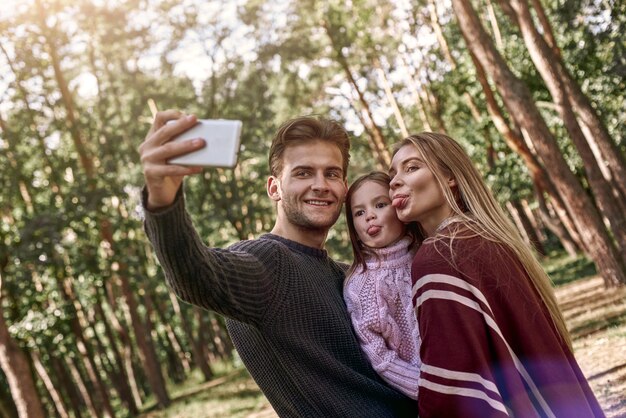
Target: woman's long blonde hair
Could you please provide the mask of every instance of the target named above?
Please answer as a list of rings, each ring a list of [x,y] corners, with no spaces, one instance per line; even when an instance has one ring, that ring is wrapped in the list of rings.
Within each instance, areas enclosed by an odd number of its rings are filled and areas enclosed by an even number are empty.
[[[559,308],[548,276],[530,249],[523,240],[519,232],[498,203],[465,151],[456,141],[444,134],[427,132],[423,132],[404,139],[394,147],[394,155],[402,146],[411,145],[418,149],[427,167],[431,170],[455,216],[474,233],[488,240],[501,244],[510,249],[519,260],[546,306],[556,328],[568,346],[572,347],[569,333]],[[454,189],[449,186],[448,180],[451,176],[457,184]]]

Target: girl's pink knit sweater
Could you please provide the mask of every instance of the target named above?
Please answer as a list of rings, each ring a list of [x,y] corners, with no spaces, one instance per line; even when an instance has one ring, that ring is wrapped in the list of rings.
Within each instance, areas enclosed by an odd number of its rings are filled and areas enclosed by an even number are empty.
[[[407,250],[411,239],[406,237],[391,246],[375,250],[379,258],[373,257],[366,261],[367,267],[365,271],[359,268],[348,278],[344,290],[344,297],[353,325],[362,347],[377,373],[392,386],[413,399],[417,399],[419,372],[421,362],[419,357],[420,339],[417,323],[411,301],[411,268],[414,252]]]

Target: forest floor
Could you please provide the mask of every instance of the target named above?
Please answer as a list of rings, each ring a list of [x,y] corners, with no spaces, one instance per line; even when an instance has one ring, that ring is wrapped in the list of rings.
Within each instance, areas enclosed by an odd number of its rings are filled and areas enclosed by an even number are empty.
[[[608,417],[626,417],[626,288],[605,290],[602,278],[596,276],[570,283],[556,289],[556,294],[572,336],[575,354],[583,372]]]
[[[602,279],[596,275],[592,265],[584,259],[573,260],[558,257],[545,266],[556,285],[556,295],[573,338],[575,356],[608,418],[626,417],[626,288],[605,289]],[[278,417],[245,369],[238,369],[210,382],[201,384],[188,382],[183,386],[171,388],[173,404],[165,410],[145,412],[141,418],[216,418],[220,417],[239,418],[273,418]]]

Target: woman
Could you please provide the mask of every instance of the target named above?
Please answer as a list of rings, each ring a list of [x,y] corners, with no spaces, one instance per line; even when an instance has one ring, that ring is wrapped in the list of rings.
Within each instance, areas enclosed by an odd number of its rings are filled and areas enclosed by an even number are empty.
[[[390,171],[390,197],[400,220],[418,222],[426,239],[417,252],[412,265],[413,300],[422,341],[420,355],[422,362],[418,403],[420,417],[444,416],[483,417],[517,416],[580,417],[604,416],[573,355],[570,339],[547,275],[499,206],[465,152],[454,140],[442,134],[422,133],[406,138],[396,147]]]

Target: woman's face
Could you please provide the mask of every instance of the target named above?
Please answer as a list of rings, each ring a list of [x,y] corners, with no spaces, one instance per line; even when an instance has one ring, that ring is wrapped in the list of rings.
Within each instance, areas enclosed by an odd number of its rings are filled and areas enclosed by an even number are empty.
[[[433,173],[424,162],[423,158],[419,150],[410,143],[401,147],[393,158],[389,172],[391,178],[390,189],[390,197],[395,208],[399,219],[404,222],[418,221],[428,236],[432,236],[436,228],[443,220],[452,215],[452,209],[446,200],[440,187]],[[449,179],[450,186],[454,185],[454,179]]]

